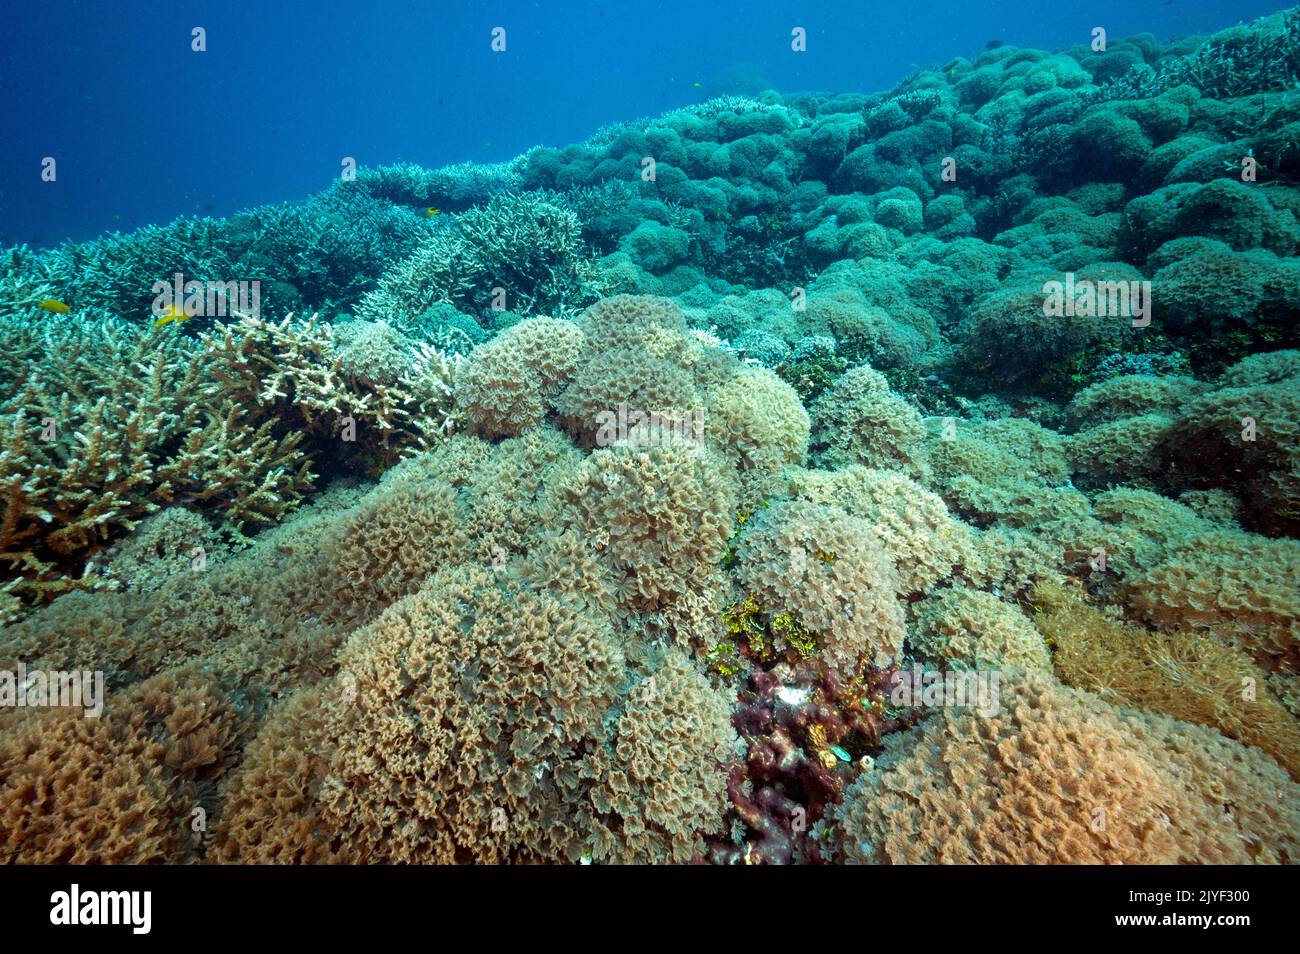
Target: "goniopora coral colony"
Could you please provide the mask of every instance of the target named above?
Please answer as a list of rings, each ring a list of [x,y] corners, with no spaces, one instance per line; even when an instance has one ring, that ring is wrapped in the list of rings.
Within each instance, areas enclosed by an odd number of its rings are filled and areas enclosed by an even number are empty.
[[[305,201],[5,255],[0,266],[0,558],[5,566],[0,671],[103,671],[107,693],[100,718],[46,705],[0,709],[0,859],[24,862],[568,862],[572,863],[1293,862],[1300,859],[1300,341],[1300,14],[1290,11],[1213,36],[1158,44],[1149,34],[1056,52],[1000,46],[916,73],[888,93],[732,96],[601,130],[585,142],[488,165],[371,167]],[[258,281],[259,314],[151,313],[152,286],[176,275]],[[1150,320],[1109,313],[1097,302],[1122,287]],[[1045,311],[1045,290],[1070,283],[1069,309]],[[599,432],[621,412],[618,441]]]

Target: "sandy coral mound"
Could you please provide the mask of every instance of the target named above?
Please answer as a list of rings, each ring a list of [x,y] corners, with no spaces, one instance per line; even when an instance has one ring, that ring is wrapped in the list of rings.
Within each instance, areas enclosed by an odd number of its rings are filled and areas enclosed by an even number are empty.
[[[749,523],[737,549],[739,579],[767,613],[790,615],[816,637],[822,659],[846,674],[856,673],[863,664],[885,665],[901,653],[903,634],[902,607],[896,596],[900,587],[895,562],[865,521],[832,506],[797,500],[779,502],[756,514]]]
[[[793,388],[774,373],[764,368],[744,367],[711,390],[708,396],[705,426],[709,441],[731,460],[752,498],[784,466],[802,464],[806,456],[810,430],[809,417]]]
[[[455,379],[456,399],[471,429],[488,436],[516,436],[541,422],[551,409],[551,402],[573,377],[584,340],[582,332],[573,322],[544,318],[533,318],[508,328],[490,342],[473,350],[468,358],[457,370]]]
[[[1061,686],[1047,675],[1008,674],[1001,684],[999,712],[988,717],[973,709],[946,709],[909,733],[893,738],[885,756],[849,790],[836,816],[846,860],[862,863],[1122,863],[1133,864],[1294,862],[1300,852],[1300,789],[1269,756],[1226,739],[1212,730],[1137,710],[1116,709],[1093,697]]]
[[[1051,670],[1051,661],[1044,638],[1016,605],[999,599],[992,594],[963,587],[935,590],[913,607],[914,620],[909,641],[914,649],[937,661],[960,668],[993,667],[1007,666],[1021,669],[1047,672]]]
[[[684,862],[702,849],[701,834],[718,830],[724,806],[725,777],[721,769],[735,745],[726,704],[682,655],[650,655],[634,668],[607,618],[579,611],[546,592],[514,586],[509,573],[465,565],[442,571],[353,637],[341,655],[342,673],[326,693],[293,702],[273,719],[230,784],[227,800],[236,810],[226,817],[217,839],[226,860],[379,860],[453,863],[518,861]]]

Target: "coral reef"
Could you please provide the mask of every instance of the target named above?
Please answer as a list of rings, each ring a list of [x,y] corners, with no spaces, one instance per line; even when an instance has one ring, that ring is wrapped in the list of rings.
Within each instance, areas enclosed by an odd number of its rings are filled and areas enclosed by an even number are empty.
[[[1290,11],[1214,35],[1162,44],[1149,34],[1055,52],[995,45],[872,94],[775,93],[715,98],[492,164],[368,168],[307,200],[0,255],[0,860],[24,863],[1300,863],[1300,257],[1300,13]],[[200,283],[258,282],[260,300],[153,319],[151,287],[179,272]],[[97,719],[58,698],[23,706],[8,699],[87,671],[109,692]]]

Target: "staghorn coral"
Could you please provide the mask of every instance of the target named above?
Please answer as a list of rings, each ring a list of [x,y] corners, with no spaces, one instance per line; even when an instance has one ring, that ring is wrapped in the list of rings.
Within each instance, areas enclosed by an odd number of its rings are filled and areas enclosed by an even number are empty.
[[[579,216],[547,192],[501,192],[453,217],[453,221],[433,231],[410,257],[389,269],[357,306],[357,317],[405,326],[440,302],[450,303],[473,315],[508,309],[524,315],[547,313],[567,318],[596,297],[597,275],[581,234]]]
[[[273,522],[295,506],[309,488],[313,475],[299,448],[302,434],[275,433],[270,425],[249,419],[237,395],[214,388],[204,392],[204,368],[194,342],[157,330],[140,331],[116,322],[31,325],[21,320],[3,320],[0,331],[6,345],[0,367],[5,396],[0,412],[3,446],[3,510],[0,514],[0,559],[28,580],[28,593],[56,593],[74,587],[88,557],[163,505],[182,504],[205,510],[232,529]]]
[[[459,423],[452,396],[452,381],[458,357],[449,358],[422,342],[405,354],[401,337],[369,325],[365,341],[357,341],[357,331],[348,331],[342,350],[336,345],[332,328],[312,318],[304,322],[289,315],[277,323],[245,315],[230,325],[217,324],[214,331],[201,337],[207,374],[201,393],[222,396],[249,410],[252,422],[311,436],[313,454],[341,454],[341,445],[355,441],[364,452],[395,458],[434,446]],[[349,420],[356,433],[349,438]]]

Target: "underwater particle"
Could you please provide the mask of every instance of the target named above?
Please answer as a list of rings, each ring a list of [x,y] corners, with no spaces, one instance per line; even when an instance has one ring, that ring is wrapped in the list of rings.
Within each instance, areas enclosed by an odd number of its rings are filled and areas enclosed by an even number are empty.
[[[778,689],[776,694],[778,699],[788,705],[797,706],[804,704],[807,700],[809,696],[809,690],[805,687],[797,687],[783,686]]]

